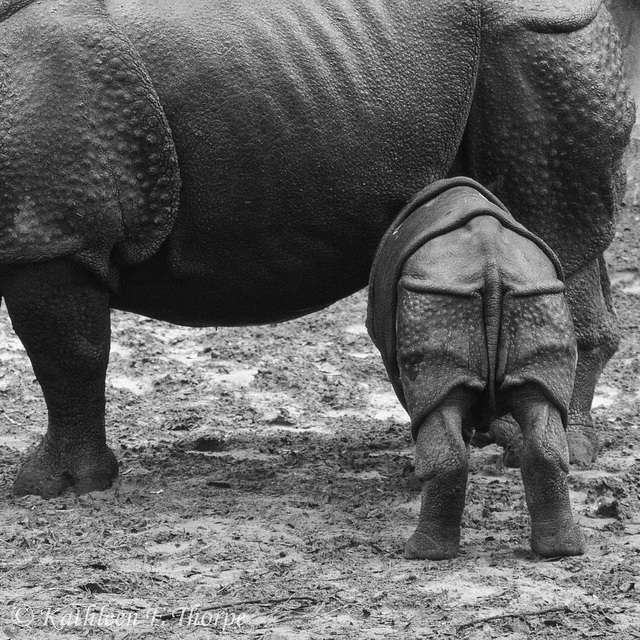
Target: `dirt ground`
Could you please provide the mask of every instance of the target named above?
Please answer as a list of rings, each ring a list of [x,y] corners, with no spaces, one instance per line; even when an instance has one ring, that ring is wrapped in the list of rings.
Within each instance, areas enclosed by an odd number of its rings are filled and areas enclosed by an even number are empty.
[[[622,346],[600,380],[594,412],[602,433],[603,450],[594,468],[571,470],[572,504],[589,542],[586,556],[542,561],[529,551],[529,526],[519,471],[503,468],[497,446],[473,451],[460,558],[440,562],[404,561],[402,548],[417,522],[419,486],[412,472],[412,445],[406,415],[397,402],[364,327],[366,300],[364,291],[308,318],[280,325],[234,329],[186,329],[117,312],[113,314],[113,346],[108,382],[108,438],[121,463],[121,476],[113,490],[78,497],[72,494],[51,500],[11,497],[11,484],[22,454],[44,432],[45,416],[40,389],[3,309],[0,319],[0,519],[0,638],[268,638],[291,639],[364,638],[640,638],[640,207],[626,205],[609,259],[623,337]]]

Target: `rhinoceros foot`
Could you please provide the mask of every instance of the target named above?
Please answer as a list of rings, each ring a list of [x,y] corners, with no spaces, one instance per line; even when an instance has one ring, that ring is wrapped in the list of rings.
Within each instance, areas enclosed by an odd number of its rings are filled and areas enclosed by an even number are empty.
[[[433,527],[427,531],[421,528],[417,529],[407,542],[405,546],[404,554],[404,558],[409,559],[417,559],[440,560],[449,559],[457,557],[458,553],[460,534],[460,528],[449,528],[445,529]]]
[[[13,487],[13,491],[15,496],[36,495],[46,499],[56,497],[70,487],[77,494],[108,489],[118,475],[118,463],[112,451],[105,445],[76,447],[71,450],[61,451],[60,447],[53,446],[46,437],[35,449],[27,455],[27,459],[20,468]]]
[[[599,441],[590,413],[570,413],[567,431],[567,437],[570,464],[580,466],[588,466],[596,460],[600,448]],[[504,448],[503,466],[510,468],[519,468],[523,441],[520,427],[511,416],[505,416],[493,421],[488,432],[476,434],[471,442],[476,446],[481,447],[495,443]]]
[[[510,416],[505,416],[492,421],[488,432],[479,432],[475,434],[472,440],[472,444],[480,448],[495,443],[504,448],[503,460],[504,466],[510,468],[519,468],[521,453],[523,442],[521,430],[516,421]]]
[[[538,555],[545,558],[565,556],[583,555],[586,549],[586,543],[583,535],[579,527],[573,521],[569,522],[540,524],[532,526],[531,545],[532,550]]]
[[[569,418],[569,424],[567,430],[567,438],[569,450],[569,458],[570,464],[581,466],[588,466],[596,460],[600,447],[596,429],[591,416],[589,412],[582,412],[578,413],[570,413]]]

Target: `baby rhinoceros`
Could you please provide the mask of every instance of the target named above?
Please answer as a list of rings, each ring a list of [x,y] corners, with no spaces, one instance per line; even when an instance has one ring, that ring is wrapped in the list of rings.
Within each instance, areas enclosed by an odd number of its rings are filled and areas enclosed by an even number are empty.
[[[510,412],[522,429],[521,471],[532,528],[531,548],[542,557],[583,554],[585,541],[572,516],[567,483],[568,450],[565,432],[576,363],[576,342],[571,318],[565,298],[561,268],[554,254],[542,241],[516,222],[493,194],[471,180],[460,178],[433,183],[406,207],[381,242],[370,278],[368,330],[380,351],[397,394],[410,415],[416,447],[416,475],[423,483],[419,525],[405,547],[406,558],[446,559],[457,556],[468,471],[468,444],[475,430],[485,430],[492,419]]]

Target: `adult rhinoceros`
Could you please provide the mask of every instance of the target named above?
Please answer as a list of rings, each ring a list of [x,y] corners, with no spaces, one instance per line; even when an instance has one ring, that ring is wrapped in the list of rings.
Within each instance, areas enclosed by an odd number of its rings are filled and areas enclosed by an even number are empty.
[[[579,348],[579,363],[569,425],[570,448],[584,459],[596,450],[589,410],[596,379],[618,340],[602,254],[612,238],[621,180],[621,158],[633,116],[609,16],[599,0],[279,0],[237,0],[174,2],[159,0],[4,0],[0,5],[0,287],[15,329],[26,348],[48,405],[49,425],[43,441],[20,469],[14,491],[53,497],[70,485],[79,492],[108,488],[117,473],[117,463],[104,438],[104,382],[109,354],[109,306],[187,325],[245,324],[284,320],[318,309],[365,286],[376,247],[395,215],[414,192],[447,175],[465,174],[490,187],[520,222],[545,240],[562,260]]]

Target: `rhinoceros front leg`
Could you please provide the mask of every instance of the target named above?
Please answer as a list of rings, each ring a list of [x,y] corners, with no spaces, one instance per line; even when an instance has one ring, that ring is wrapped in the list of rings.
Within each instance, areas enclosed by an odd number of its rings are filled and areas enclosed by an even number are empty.
[[[509,397],[511,412],[518,422],[522,430],[523,442],[521,457],[521,471],[527,504],[531,520],[531,546],[533,551],[543,557],[579,555],[585,552],[584,538],[572,515],[567,481],[569,456],[566,436],[559,411],[543,394],[537,387],[530,383],[511,390]]]
[[[14,329],[29,355],[36,377],[42,388],[49,415],[48,430],[37,448],[27,456],[14,483],[14,492],[18,495],[35,494],[46,498],[56,496],[69,487],[80,493],[108,488],[118,473],[118,465],[114,455],[106,444],[104,420],[105,402],[105,380],[110,344],[110,323],[109,292],[91,275],[70,261],[58,260],[49,262],[22,266],[0,268],[0,285]]]
[[[460,538],[460,529],[465,500],[468,471],[468,435],[464,428],[468,412],[477,394],[469,389],[457,388],[433,412],[428,415],[419,429],[416,441],[415,463],[416,475],[423,483],[421,508],[418,527],[406,544],[404,558],[439,560],[457,557]]]

